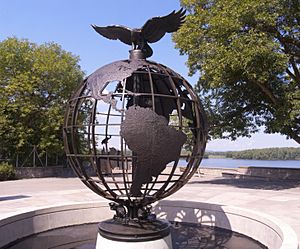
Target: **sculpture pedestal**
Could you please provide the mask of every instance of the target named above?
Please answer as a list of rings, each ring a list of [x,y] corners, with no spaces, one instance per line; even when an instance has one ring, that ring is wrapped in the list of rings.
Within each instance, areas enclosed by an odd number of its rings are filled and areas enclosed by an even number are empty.
[[[111,249],[115,248],[128,249],[172,249],[172,243],[170,231],[170,224],[168,223],[156,220],[152,221],[131,221],[126,224],[122,224],[115,220],[111,219],[99,223],[98,230],[96,249]]]

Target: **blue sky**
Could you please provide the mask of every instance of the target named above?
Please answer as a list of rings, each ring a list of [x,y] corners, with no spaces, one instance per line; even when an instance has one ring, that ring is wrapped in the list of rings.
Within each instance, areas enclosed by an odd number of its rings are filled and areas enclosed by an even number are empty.
[[[87,75],[91,74],[94,71],[105,64],[118,60],[128,58],[128,51],[130,47],[118,41],[110,41],[100,36],[91,28],[90,24],[95,24],[99,26],[104,26],[114,24],[121,24],[130,27],[141,27],[147,19],[156,16],[162,16],[180,8],[179,1],[173,0],[128,0],[124,1],[102,0],[87,0],[83,1],[69,0],[11,0],[7,1],[1,1],[0,14],[0,40],[4,40],[8,37],[26,38],[33,42],[37,43],[54,42],[59,44],[66,50],[80,57],[80,65]],[[286,140],[285,137],[276,134],[270,135],[266,135],[261,132],[250,138],[242,138],[233,142],[229,140],[216,140],[209,142],[207,148],[210,150],[237,150],[253,148],[276,147],[290,146],[295,147],[300,147],[297,143],[292,140]],[[163,39],[151,46],[154,51],[154,55],[150,59],[166,65],[179,73],[193,85],[197,81],[197,76],[188,77],[188,70],[185,65],[186,57],[179,55],[179,51],[175,49],[170,35],[166,35]]]

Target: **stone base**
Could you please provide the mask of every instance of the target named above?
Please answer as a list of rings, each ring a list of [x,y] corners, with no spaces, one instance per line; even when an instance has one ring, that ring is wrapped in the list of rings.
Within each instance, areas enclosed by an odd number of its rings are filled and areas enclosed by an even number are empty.
[[[141,242],[132,242],[116,241],[107,239],[103,237],[98,233],[97,238],[96,249],[111,249],[115,248],[128,249],[172,249],[172,245],[171,236],[170,234],[164,238],[159,239],[157,240]]]
[[[114,219],[111,219],[100,222],[98,226],[98,231],[96,249],[110,249],[114,248],[131,249],[172,249],[172,244],[170,230],[170,225],[168,222],[157,220],[138,220],[140,221],[131,220],[127,222],[122,222]]]

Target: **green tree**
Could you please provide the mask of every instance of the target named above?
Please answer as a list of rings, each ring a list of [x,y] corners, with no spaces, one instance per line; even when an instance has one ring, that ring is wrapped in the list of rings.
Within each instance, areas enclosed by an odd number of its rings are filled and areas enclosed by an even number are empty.
[[[200,75],[196,88],[199,93],[208,112],[211,125],[211,136],[217,138],[228,138],[235,139],[239,136],[248,136],[257,131],[259,126],[264,126],[266,134],[278,132],[300,143],[300,73],[299,69],[300,61],[300,0],[266,0],[262,1],[250,0],[181,0],[182,5],[191,13],[186,17],[186,21],[180,30],[175,34],[173,38],[181,53],[189,55],[187,63],[191,75],[199,71]]]
[[[62,153],[63,149],[62,130],[65,105],[71,93],[83,78],[83,73],[78,64],[79,58],[63,50],[58,44],[50,43],[39,45],[32,43],[27,40],[22,40],[15,38],[9,38],[0,42],[0,153],[0,157],[12,158],[18,153],[28,154],[32,149],[32,145],[37,145],[40,149],[54,153]]]

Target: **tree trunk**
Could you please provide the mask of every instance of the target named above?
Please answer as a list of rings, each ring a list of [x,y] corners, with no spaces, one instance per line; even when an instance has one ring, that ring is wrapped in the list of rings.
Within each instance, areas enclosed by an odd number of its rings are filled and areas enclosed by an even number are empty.
[[[294,132],[292,130],[290,134],[287,134],[295,141],[299,144],[300,144],[300,136]]]

